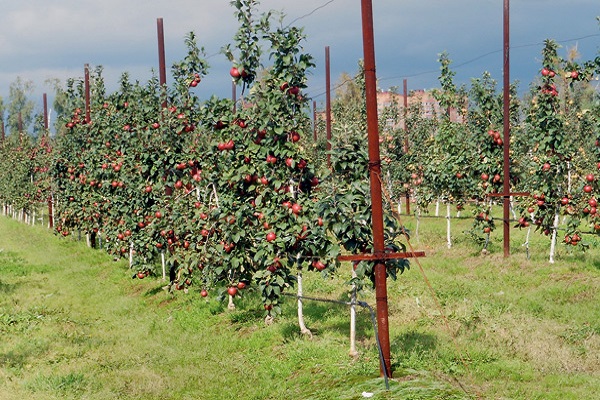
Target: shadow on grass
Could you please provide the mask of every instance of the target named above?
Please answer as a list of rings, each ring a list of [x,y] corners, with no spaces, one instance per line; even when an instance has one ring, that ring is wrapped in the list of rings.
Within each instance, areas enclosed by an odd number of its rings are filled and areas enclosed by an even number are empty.
[[[304,299],[303,304],[303,311],[307,327],[314,336],[324,332],[332,332],[341,336],[345,336],[349,335],[350,329],[350,306],[348,305]],[[373,337],[373,327],[369,312],[361,307],[357,305],[356,333],[356,337],[358,341]],[[299,327],[297,318],[292,322],[287,323],[280,329],[285,340],[293,340],[302,336]]]
[[[144,294],[145,297],[150,297],[155,296],[161,293],[165,293],[164,284],[162,284],[146,291]]]
[[[428,351],[435,349],[437,344],[437,340],[435,336],[431,334],[412,330],[403,333],[394,338],[391,343],[391,348],[392,352],[403,353],[410,353]]]
[[[0,281],[0,293],[4,294],[8,294],[14,292],[15,288],[15,284],[10,284]]]
[[[600,258],[594,258],[591,264],[595,269],[600,270]]]

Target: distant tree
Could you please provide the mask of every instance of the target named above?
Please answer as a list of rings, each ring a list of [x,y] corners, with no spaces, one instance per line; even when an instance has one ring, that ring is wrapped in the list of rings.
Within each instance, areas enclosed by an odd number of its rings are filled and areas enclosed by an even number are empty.
[[[23,80],[21,77],[17,77],[17,80],[10,85],[9,92],[9,102],[7,107],[8,115],[6,125],[10,134],[19,132],[20,128],[25,132],[33,120],[34,102],[27,97],[33,92],[34,85],[32,81]]]

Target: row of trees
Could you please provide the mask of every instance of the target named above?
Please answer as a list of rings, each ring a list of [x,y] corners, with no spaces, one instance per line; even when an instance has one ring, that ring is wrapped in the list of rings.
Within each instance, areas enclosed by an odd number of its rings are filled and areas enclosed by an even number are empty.
[[[510,119],[511,123],[510,161],[511,177],[503,177],[503,137],[503,97],[489,73],[472,80],[470,88],[456,87],[447,53],[440,56],[440,87],[434,94],[443,111],[435,118],[428,118],[419,104],[406,111],[405,127],[389,123],[383,148],[390,175],[390,188],[395,191],[395,198],[400,199],[408,188],[417,203],[417,213],[426,212],[430,203],[441,201],[449,207],[453,203],[460,211],[466,203],[472,204],[475,218],[473,232],[482,241],[495,227],[491,206],[502,192],[504,179],[510,179],[511,192],[527,192],[532,196],[514,197],[515,226],[520,228],[533,226],[546,235],[556,236],[560,215],[564,216],[566,232],[563,237],[565,244],[587,246],[582,239],[583,232],[597,232],[600,227],[596,210],[598,190],[600,106],[597,90],[591,84],[600,70],[600,57],[589,61],[577,62],[574,57],[560,58],[556,42],[547,40],[543,49],[540,76],[530,86],[530,90],[522,99],[518,98],[516,84],[511,85]],[[388,120],[403,118],[393,105]]]
[[[279,312],[278,301],[280,294],[295,283],[303,269],[327,272],[337,266],[337,256],[342,252],[367,253],[372,248],[367,160],[364,131],[353,131],[334,145],[331,155],[331,170],[325,167],[322,149],[310,141],[311,121],[307,116],[306,73],[314,65],[311,56],[302,51],[303,30],[273,22],[273,13],[257,14],[254,0],[233,1],[240,27],[232,42],[222,50],[232,63],[230,74],[243,93],[240,100],[213,97],[202,102],[195,94],[209,68],[192,32],[186,37],[187,57],[172,66],[173,85],[161,86],[155,76],[143,84],[131,81],[126,73],[121,78],[119,91],[107,94],[100,67],[91,73],[91,100],[88,118],[84,81],[71,80],[56,95],[61,110],[57,135],[50,140],[45,132],[35,144],[28,135],[11,135],[2,145],[3,154],[14,152],[16,136],[20,139],[17,150],[27,153],[30,162],[23,162],[18,151],[11,160],[24,170],[3,182],[2,201],[9,206],[30,210],[49,197],[54,199],[54,226],[62,237],[80,232],[89,237],[91,245],[98,245],[118,257],[129,257],[138,278],[159,273],[162,257],[170,272],[173,290],[199,287],[203,296],[216,289],[222,295],[234,296],[251,283],[261,293],[267,315]],[[389,249],[401,249],[401,229],[393,218],[387,218]],[[373,277],[372,266],[367,263],[357,264],[355,283]],[[387,269],[392,277],[407,266],[406,261],[391,262]],[[25,196],[10,188],[22,184]]]
[[[332,108],[333,132],[332,151],[327,155],[322,122],[317,122],[318,142],[311,141],[312,126],[307,115],[306,74],[313,66],[312,57],[301,50],[305,36],[300,28],[273,23],[273,13],[257,14],[254,1],[233,1],[240,27],[231,44],[222,49],[233,65],[229,73],[244,95],[236,101],[214,97],[202,102],[194,92],[210,69],[191,32],[186,39],[188,55],[173,66],[174,84],[162,87],[154,76],[146,83],[133,82],[123,73],[118,91],[107,94],[99,67],[92,74],[90,117],[86,113],[84,82],[72,79],[57,92],[55,109],[60,111],[57,137],[52,138],[42,129],[36,139],[24,133],[9,135],[0,147],[0,201],[14,209],[32,210],[52,197],[56,232],[66,237],[77,231],[116,256],[129,258],[138,278],[158,273],[163,256],[170,271],[174,290],[196,285],[204,294],[215,288],[232,296],[251,282],[261,291],[267,314],[276,311],[281,292],[295,283],[303,269],[326,271],[336,266],[340,252],[361,253],[372,251],[365,118],[362,73],[339,91]],[[502,97],[489,73],[472,80],[471,88],[455,87],[449,55],[441,54],[440,88],[434,92],[444,113],[428,119],[418,104],[402,113],[395,105],[381,112],[383,184],[391,200],[399,200],[409,191],[418,216],[437,200],[460,209],[468,202],[474,211],[474,236],[485,237],[495,228],[491,207],[506,178],[514,191],[530,192],[533,196],[514,199],[516,227],[533,227],[555,238],[561,213],[567,222],[563,243],[585,247],[583,220],[597,233],[600,229],[596,207],[600,106],[590,81],[600,69],[600,59],[583,62],[558,57],[556,43],[547,40],[539,76],[524,99],[518,99],[516,85],[511,86],[511,177],[502,175]],[[389,212],[385,217],[387,247],[392,251],[403,250],[402,229]],[[371,263],[356,264],[356,284],[373,277]],[[388,263],[388,275],[395,276],[409,265],[406,259]],[[460,118],[451,118],[455,109]]]

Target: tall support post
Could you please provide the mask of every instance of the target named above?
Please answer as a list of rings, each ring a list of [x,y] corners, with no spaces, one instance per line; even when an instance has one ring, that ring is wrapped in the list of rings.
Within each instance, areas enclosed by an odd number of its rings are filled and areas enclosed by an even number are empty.
[[[331,167],[331,158],[329,153],[331,150],[331,90],[330,67],[330,47],[326,45],[325,50],[325,58],[326,80],[326,135],[327,143],[326,147],[328,152],[327,159],[327,163],[328,167]]]
[[[373,23],[372,0],[361,0],[365,84],[368,139],[369,169],[371,198],[372,202],[372,220],[375,257],[382,256],[375,264],[375,280],[378,336],[385,364],[381,366],[381,373],[391,377],[390,345],[389,334],[386,269],[383,255],[385,250],[382,202],[382,193],[380,177],[381,171],[381,165],[379,143],[376,76]]]
[[[404,142],[404,154],[408,153],[409,148],[408,129],[407,125],[408,107],[408,100],[407,81],[406,77],[403,81],[403,130],[405,135]],[[406,213],[408,215],[410,215],[410,188],[408,188],[405,193]]]
[[[165,97],[162,104],[163,109],[167,107],[166,92],[166,64],[164,36],[164,31],[163,18],[157,18],[157,30],[158,48],[159,70],[159,82],[161,89],[161,91],[165,91],[164,95]]]
[[[45,132],[44,134],[48,134],[49,126],[48,111],[47,94],[43,92],[43,120]],[[52,195],[48,194],[47,200],[48,214],[48,227],[53,230],[53,214]]]
[[[504,160],[503,169],[503,173],[504,177],[503,182],[503,216],[504,238],[503,236],[504,257],[510,256],[510,162],[510,70],[510,62],[509,58],[510,48],[509,41],[510,37],[509,32],[509,0],[504,0],[503,27],[503,115],[503,156]]]
[[[312,101],[313,115],[313,139],[316,144],[317,141],[317,120],[316,101],[314,100]]]
[[[89,123],[91,119],[90,104],[90,83],[89,64],[86,63],[84,66],[84,73],[85,107],[85,123],[87,124]]]
[[[49,129],[48,112],[47,94],[45,93],[43,93],[43,119],[44,129],[47,131]]]

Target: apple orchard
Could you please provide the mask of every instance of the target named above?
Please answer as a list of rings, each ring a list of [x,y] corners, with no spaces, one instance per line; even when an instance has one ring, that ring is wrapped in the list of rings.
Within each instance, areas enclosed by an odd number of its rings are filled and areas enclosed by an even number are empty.
[[[365,91],[362,70],[339,91],[332,108],[332,138],[326,143],[323,121],[310,119],[307,74],[315,67],[312,56],[303,51],[304,31],[294,26],[280,27],[269,13],[256,15],[254,1],[233,1],[240,29],[222,52],[231,61],[230,76],[243,95],[236,99],[212,97],[201,101],[197,94],[210,68],[193,32],[186,36],[187,56],[172,66],[173,83],[162,86],[154,75],[146,83],[134,82],[124,73],[115,92],[107,93],[100,66],[91,71],[88,110],[84,82],[73,78],[56,92],[55,109],[60,111],[54,136],[42,127],[36,137],[25,132],[11,132],[0,144],[0,199],[5,215],[31,215],[52,206],[54,232],[62,238],[86,236],[92,245],[119,257],[129,257],[135,278],[159,277],[164,264],[170,276],[170,290],[195,290],[201,295],[240,296],[250,285],[261,295],[266,315],[278,314],[281,294],[295,284],[299,270],[327,274],[340,266],[339,255],[371,253],[373,247],[364,97],[351,95]],[[533,229],[576,252],[587,249],[586,235],[599,235],[600,103],[590,82],[600,71],[600,58],[582,62],[559,57],[557,43],[547,40],[541,56],[540,74],[526,95],[518,99],[516,85],[511,86],[511,176],[503,176],[502,95],[488,72],[473,80],[469,88],[455,86],[448,54],[440,55],[440,87],[433,92],[443,111],[430,119],[417,104],[401,114],[396,104],[380,112],[382,167],[381,182],[386,194],[384,216],[386,251],[405,251],[408,237],[393,211],[407,197],[416,216],[424,215],[436,204],[474,213],[470,236],[484,245],[495,230],[493,210],[506,178],[510,180],[511,191],[531,193],[511,200],[515,229]],[[373,281],[373,261],[355,262],[353,284],[362,285]],[[409,266],[406,258],[386,262],[388,276],[394,278]]]

